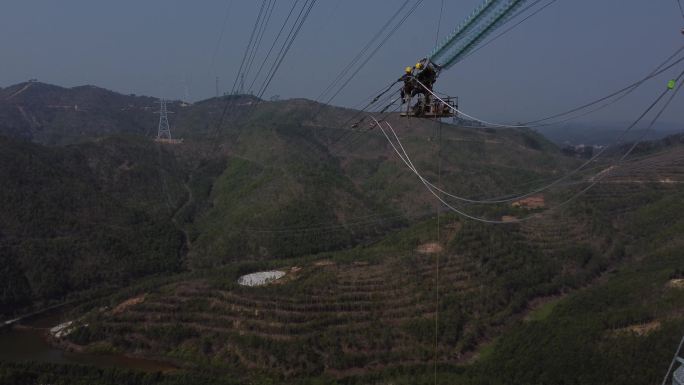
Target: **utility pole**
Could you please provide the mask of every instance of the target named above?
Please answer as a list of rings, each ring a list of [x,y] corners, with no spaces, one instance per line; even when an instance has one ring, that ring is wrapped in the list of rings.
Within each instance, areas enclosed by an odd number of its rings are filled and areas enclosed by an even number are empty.
[[[215,90],[216,96],[218,99],[219,95],[219,78],[220,77],[216,76],[215,81]]]
[[[189,104],[190,102],[190,94],[189,87],[188,76],[186,75],[183,81],[184,93],[184,101]]]
[[[160,115],[158,129],[157,139],[168,139],[168,140],[172,139],[170,131],[170,128],[168,120],[167,102],[165,99],[161,98],[158,103],[160,104],[160,111],[158,112]]]

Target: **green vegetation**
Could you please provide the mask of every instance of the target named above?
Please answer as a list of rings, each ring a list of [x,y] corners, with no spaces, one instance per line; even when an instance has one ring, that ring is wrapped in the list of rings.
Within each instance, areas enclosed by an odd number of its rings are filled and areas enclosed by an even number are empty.
[[[117,111],[93,111],[99,120],[80,137],[74,134],[80,118],[67,111],[44,116],[44,103],[65,91],[53,89],[29,107],[43,119],[45,136],[31,136],[35,142],[78,143],[53,148],[0,137],[0,197],[5,206],[0,213],[0,315],[6,317],[70,299],[90,299],[76,304],[70,315],[81,326],[66,339],[89,352],[117,352],[176,362],[179,371],[164,374],[34,363],[0,363],[0,382],[30,383],[147,384],[205,383],[302,384],[433,384],[433,359],[439,360],[440,384],[651,384],[661,377],[683,328],[684,290],[669,282],[684,276],[682,258],[684,190],[671,180],[681,180],[681,138],[640,147],[639,158],[616,171],[581,198],[555,212],[504,205],[465,208],[470,212],[492,218],[542,214],[530,222],[495,226],[466,221],[454,215],[441,215],[438,244],[434,199],[396,157],[377,131],[364,131],[338,143],[348,111],[326,107],[315,117],[316,103],[300,100],[244,106],[247,97],[216,98],[178,110],[174,123],[187,142],[179,146],[158,145],[139,137],[121,136],[85,141],[111,133],[98,123],[116,132],[140,132],[142,126],[125,123]],[[543,184],[576,164],[538,134],[528,130],[463,129],[444,124],[441,151],[436,139],[437,125],[430,121],[400,121],[390,117],[415,165],[433,182],[439,179],[446,190],[473,197],[509,194]],[[240,287],[236,281],[242,274],[278,268],[288,272],[279,282],[261,287]],[[557,204],[584,186],[572,185],[544,194],[546,206]],[[225,100],[232,100],[223,127],[216,127]],[[70,90],[71,101],[87,90]],[[5,134],[24,126],[8,124]],[[2,105],[0,114],[14,113]]]
[[[198,385],[211,384],[226,385],[239,384],[229,375],[221,376],[193,373],[177,374],[145,373],[137,371],[112,368],[108,369],[101,369],[83,366],[70,366],[51,364],[21,363],[10,363],[0,362],[0,383],[7,384],[44,384],[67,385],[177,385],[193,383]]]
[[[144,301],[123,313],[93,311],[85,321],[89,327],[71,337],[72,341],[86,345],[107,342],[120,349],[160,354],[214,370],[238,371],[242,367],[256,367],[269,375],[294,381],[299,378],[323,375],[354,382],[354,373],[372,376],[379,370],[397,374],[407,366],[429,366],[433,356],[434,326],[435,255],[417,254],[416,247],[434,237],[434,221],[426,221],[393,235],[375,246],[338,253],[324,253],[313,259],[305,258],[259,263],[242,263],[234,267],[202,273],[200,279],[186,279],[148,291]],[[543,257],[537,247],[524,245],[521,234],[490,227],[459,223],[455,217],[445,217],[443,233],[452,238],[440,264],[440,332],[438,337],[440,361],[446,363],[474,353],[482,342],[495,337],[501,327],[509,327],[522,318],[530,299],[556,293],[582,278],[568,279],[560,263]],[[238,276],[248,272],[294,265],[300,267],[285,284],[245,289],[234,284]],[[592,277],[578,268],[570,277]]]
[[[530,313],[527,318],[532,321],[542,321],[547,319],[551,314],[561,299],[555,299],[555,298],[543,304],[543,305],[536,309],[531,312]]]
[[[478,384],[505,383],[515,384],[540,383],[623,384],[652,383],[663,376],[684,329],[684,319],[676,316],[684,300],[684,291],[667,287],[668,273],[681,263],[680,249],[666,248],[614,274],[605,283],[588,289],[560,302],[546,318],[519,325],[499,340],[493,354],[477,366],[476,372],[481,379],[473,382]],[[654,328],[641,331],[638,327],[651,324]]]
[[[19,84],[0,90],[0,135],[25,139],[44,144],[59,145],[78,143],[115,134],[126,134],[149,135],[155,128],[155,116],[153,112],[159,109],[154,98],[120,94],[93,86],[85,86],[66,88],[36,82]],[[5,98],[22,89],[25,90],[11,98]],[[177,106],[170,106],[174,111]]]
[[[127,285],[132,279],[153,273],[177,271],[180,267],[181,235],[170,222],[168,206],[157,198],[165,196],[174,204],[180,199],[179,171],[173,166],[173,159],[164,151],[158,153],[153,145],[134,138],[114,138],[100,142],[57,149],[49,149],[22,142],[0,139],[0,178],[4,181],[0,196],[4,206],[0,214],[2,253],[0,308],[4,314],[38,301],[42,303],[62,300],[71,293],[88,289],[96,285]]]

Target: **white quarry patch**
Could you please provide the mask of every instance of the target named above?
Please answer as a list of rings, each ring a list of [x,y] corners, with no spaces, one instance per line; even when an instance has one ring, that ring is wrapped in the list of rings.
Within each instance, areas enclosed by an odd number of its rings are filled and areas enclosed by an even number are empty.
[[[74,324],[74,321],[68,321],[55,326],[50,329],[50,333],[53,337],[58,338],[62,338],[67,336],[80,327],[87,327],[89,324],[78,325]]]
[[[286,274],[284,271],[275,270],[273,271],[267,271],[257,272],[241,276],[238,280],[238,284],[244,286],[248,286],[252,287],[265,285],[282,277]]]

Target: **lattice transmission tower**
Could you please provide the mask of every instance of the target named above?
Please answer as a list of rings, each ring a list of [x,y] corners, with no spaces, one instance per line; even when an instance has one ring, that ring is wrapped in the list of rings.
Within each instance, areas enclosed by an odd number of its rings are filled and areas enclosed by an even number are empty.
[[[160,116],[159,121],[157,139],[172,139],[170,128],[168,120],[167,101],[165,99],[161,98],[158,103],[160,104],[160,111],[158,112]]]

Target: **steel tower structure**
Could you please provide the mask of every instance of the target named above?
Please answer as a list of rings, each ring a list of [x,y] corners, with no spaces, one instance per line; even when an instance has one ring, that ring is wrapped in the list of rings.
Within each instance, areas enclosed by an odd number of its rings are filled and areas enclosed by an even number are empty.
[[[157,139],[172,139],[168,119],[167,102],[165,99],[161,98],[158,103],[160,104],[160,111],[158,112],[160,116],[159,121]]]

